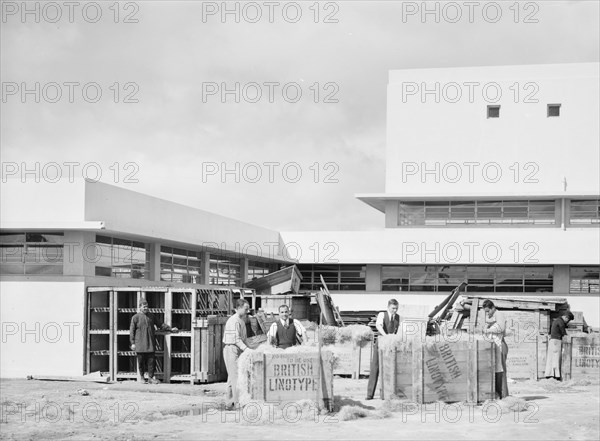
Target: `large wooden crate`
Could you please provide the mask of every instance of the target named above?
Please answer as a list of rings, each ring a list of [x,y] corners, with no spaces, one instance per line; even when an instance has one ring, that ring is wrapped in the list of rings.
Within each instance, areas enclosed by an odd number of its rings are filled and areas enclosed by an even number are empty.
[[[369,375],[372,352],[373,342],[367,342],[363,345],[356,344],[352,341],[333,345],[332,350],[338,358],[333,371],[334,375],[348,375],[357,380],[361,375]]]
[[[223,356],[223,345],[222,343],[224,328],[229,317],[222,317],[212,316],[210,317],[198,319],[193,329],[194,335],[194,349],[192,355],[192,374],[198,382],[206,383],[226,381],[227,377],[227,373]]]
[[[316,403],[318,407],[333,410],[333,379],[332,352],[324,350],[319,354],[316,348],[314,352],[256,352],[251,354],[251,368],[249,374],[248,391],[252,400],[283,403],[304,400],[310,400]]]
[[[596,377],[600,376],[600,336],[596,334],[588,336],[567,336],[563,338],[562,365],[562,376],[563,380],[575,379],[592,376]]]
[[[495,398],[495,355],[494,344],[483,340],[474,339],[456,342],[436,341],[432,338],[428,338],[424,341],[418,339],[406,341],[399,347],[392,350],[380,349],[380,381],[383,399],[394,397],[406,398],[420,404],[437,401],[454,402],[458,401],[479,402]]]

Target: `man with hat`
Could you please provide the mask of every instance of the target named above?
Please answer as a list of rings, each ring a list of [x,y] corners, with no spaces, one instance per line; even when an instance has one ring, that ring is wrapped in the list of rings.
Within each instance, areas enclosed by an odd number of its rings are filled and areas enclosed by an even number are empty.
[[[171,327],[166,324],[159,321],[156,316],[148,311],[148,304],[145,298],[142,298],[139,303],[139,312],[132,317],[130,327],[130,339],[131,349],[136,352],[138,365],[138,382],[158,384],[158,380],[154,378],[156,345],[155,344],[155,330],[167,331],[175,333],[179,330],[175,327]],[[147,380],[144,379],[144,372],[147,372]]]

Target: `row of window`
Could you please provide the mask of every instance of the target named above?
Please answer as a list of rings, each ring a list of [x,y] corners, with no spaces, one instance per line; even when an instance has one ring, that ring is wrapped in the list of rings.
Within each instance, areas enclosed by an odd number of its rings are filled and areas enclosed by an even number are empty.
[[[547,104],[547,117],[559,117],[560,115],[561,104]],[[501,106],[499,105],[487,105],[487,118],[500,118],[500,112]]]
[[[553,266],[513,266],[415,265],[382,265],[381,270],[381,291],[428,292],[449,292],[465,280],[468,284],[467,291],[476,292],[509,292],[513,293],[546,292],[553,292]],[[330,290],[347,291],[366,291],[366,266],[354,265],[299,265],[303,278],[300,289],[307,290],[320,290],[322,277]],[[570,271],[570,293],[600,293],[599,266],[571,266]]]
[[[556,225],[560,220],[560,209],[557,217],[556,200],[516,200],[504,201],[429,201],[399,202],[398,207],[398,226],[425,226],[519,224],[542,225]],[[567,225],[600,225],[600,200],[570,200],[569,205]]]
[[[469,283],[468,290],[480,292],[551,292],[553,288],[553,266],[409,265],[382,265],[381,270],[381,291],[438,292],[450,291],[464,280]],[[60,233],[0,233],[0,275],[59,275],[63,273],[63,257],[64,235]],[[149,279],[149,245],[140,242],[97,235],[95,246],[86,251],[87,257],[95,261],[95,275],[122,278]],[[319,291],[322,278],[332,291],[366,291],[366,265],[337,265],[311,264],[299,266],[303,276],[301,290]],[[171,282],[200,284],[202,279],[203,261],[201,252],[161,246],[160,260],[161,280]],[[241,259],[210,253],[208,283],[215,285],[239,286],[241,282]],[[570,266],[570,293],[600,293],[599,266]],[[278,264],[249,260],[246,280],[262,277],[278,269]]]

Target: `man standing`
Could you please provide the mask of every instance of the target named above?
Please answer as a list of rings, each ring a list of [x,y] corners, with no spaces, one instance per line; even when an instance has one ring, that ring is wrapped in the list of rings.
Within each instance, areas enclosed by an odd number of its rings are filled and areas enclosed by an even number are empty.
[[[148,304],[146,299],[142,298],[139,303],[139,312],[135,314],[132,318],[130,326],[130,341],[131,349],[136,352],[138,365],[138,382],[158,384],[158,380],[154,378],[155,360],[155,329],[159,329],[163,331],[178,332],[177,328],[172,328],[164,323],[160,323],[154,315],[148,312]],[[148,375],[148,380],[143,379],[146,371]]]
[[[506,317],[500,310],[499,312],[491,300],[487,299],[483,303],[483,308],[486,314],[486,328],[484,332],[489,335],[495,344],[496,351],[495,356],[496,362],[495,377],[496,393],[500,399],[504,398],[508,396],[507,370],[506,363],[508,347],[505,341],[506,323]]]
[[[389,299],[387,310],[379,313],[376,320],[376,327],[379,335],[397,334],[400,324],[400,320],[397,313],[399,304],[396,299]],[[374,396],[378,380],[379,368],[379,357],[377,340],[374,342],[370,368],[368,387],[366,400],[371,400]]]
[[[303,343],[306,335],[306,331],[303,325],[298,320],[290,318],[290,311],[288,305],[279,305],[279,320],[273,323],[272,324],[267,334],[267,341],[275,347],[285,349],[289,347]]]
[[[249,304],[247,300],[239,298],[236,302],[236,311],[227,321],[225,327],[223,337],[223,352],[226,369],[228,374],[226,390],[226,410],[232,410],[238,401],[239,394],[237,389],[238,371],[237,361],[239,357],[248,347],[246,343],[247,337],[245,318],[249,310]]]
[[[567,335],[566,328],[569,322],[575,318],[571,311],[565,311],[562,316],[557,318],[552,324],[550,338],[548,342],[547,359],[545,373],[545,377],[549,378],[553,377],[557,380],[561,381],[561,369],[562,347],[562,338]]]

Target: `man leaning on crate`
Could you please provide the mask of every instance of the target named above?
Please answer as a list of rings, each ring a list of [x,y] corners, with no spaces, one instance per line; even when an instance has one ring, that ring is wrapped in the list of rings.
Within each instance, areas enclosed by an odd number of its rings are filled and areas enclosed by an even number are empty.
[[[267,341],[275,347],[285,349],[292,346],[302,344],[305,339],[306,334],[306,330],[302,324],[298,320],[290,318],[290,311],[288,305],[279,305],[279,320],[273,323],[272,324],[267,334]]]
[[[132,318],[130,326],[130,341],[131,349],[136,352],[138,365],[138,382],[142,382],[154,384],[160,383],[154,376],[155,364],[155,329],[177,333],[178,329],[159,322],[154,314],[149,312],[147,300],[142,298],[139,303],[139,312],[135,314]],[[143,379],[146,371],[148,375],[148,380]]]
[[[387,310],[379,313],[376,320],[376,327],[379,335],[397,334],[400,326],[400,319],[397,313],[399,305],[397,299],[390,299],[388,302]],[[379,354],[377,341],[375,341],[372,352],[366,400],[370,400],[373,399],[376,389],[379,372]]]
[[[574,319],[573,313],[569,311],[566,311],[552,323],[550,338],[548,342],[547,359],[545,374],[545,378],[553,378],[560,381],[562,377],[561,370],[562,346],[562,338],[567,335],[566,329],[569,322]]]

